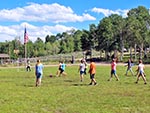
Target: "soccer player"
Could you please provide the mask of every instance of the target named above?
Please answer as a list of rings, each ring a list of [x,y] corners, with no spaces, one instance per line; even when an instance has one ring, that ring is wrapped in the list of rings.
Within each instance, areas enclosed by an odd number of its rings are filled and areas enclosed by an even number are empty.
[[[138,71],[137,80],[135,83],[139,83],[138,82],[141,76],[143,78],[144,82],[144,84],[148,84],[147,83],[144,73],[144,69],[145,67],[143,63],[142,64],[142,60],[139,60],[139,63],[137,71]]]
[[[43,64],[39,61],[41,60],[37,60],[37,62],[35,66],[35,70],[36,80],[36,86],[40,86],[41,85],[41,81],[43,73]]]
[[[112,78],[113,76],[113,74],[118,82],[119,79],[116,72],[116,68],[117,64],[116,63],[116,59],[113,59],[111,65],[111,75],[109,79],[108,80],[109,82]]]
[[[82,82],[84,77],[85,71],[85,65],[84,60],[81,60],[81,63],[78,70],[80,73],[80,81]]]
[[[59,72],[57,76],[61,77],[59,76],[63,75],[66,76],[67,75],[66,71],[65,73],[66,65],[62,60],[59,65]]]
[[[26,71],[31,71],[30,60],[28,58],[27,62]]]
[[[132,70],[133,63],[132,62],[130,58],[127,63],[128,64],[124,66],[127,66],[126,74],[125,75],[129,74],[128,73],[129,70],[132,74],[133,76],[134,74]]]
[[[92,58],[90,61],[90,65],[89,69],[90,77],[91,81],[89,85],[92,85],[94,83],[95,86],[97,83],[95,79],[96,69],[96,65],[93,60]]]
[[[61,70],[62,61],[59,61],[59,65],[58,70],[56,74],[57,78],[60,74]]]

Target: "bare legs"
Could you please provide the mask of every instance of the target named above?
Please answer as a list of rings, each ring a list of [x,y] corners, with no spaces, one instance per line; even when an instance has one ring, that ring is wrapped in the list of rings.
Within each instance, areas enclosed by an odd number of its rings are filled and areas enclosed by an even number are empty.
[[[140,78],[140,76],[141,76],[144,82],[144,84],[147,84],[146,78],[144,74],[145,73],[140,73],[139,75],[138,73],[137,80],[135,83],[139,83],[138,82]]]
[[[36,86],[40,86],[41,84],[41,78],[36,78]]]

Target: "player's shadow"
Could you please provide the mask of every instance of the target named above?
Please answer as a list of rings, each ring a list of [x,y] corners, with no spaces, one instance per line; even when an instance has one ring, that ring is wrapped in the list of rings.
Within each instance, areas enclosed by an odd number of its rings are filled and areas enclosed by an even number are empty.
[[[73,80],[64,80],[64,82],[73,82]]]
[[[80,83],[75,83],[71,85],[75,86],[90,86],[88,84]],[[69,83],[74,82],[76,81],[71,80],[64,80],[64,82],[71,82]]]
[[[33,85],[29,84],[25,84],[22,86],[27,87],[36,87],[36,86],[32,84]]]
[[[89,86],[89,84],[79,84],[75,83],[77,84],[71,84],[74,86]]]
[[[16,86],[29,87],[37,87],[33,84],[23,84],[21,83],[19,84],[20,83],[16,84]]]

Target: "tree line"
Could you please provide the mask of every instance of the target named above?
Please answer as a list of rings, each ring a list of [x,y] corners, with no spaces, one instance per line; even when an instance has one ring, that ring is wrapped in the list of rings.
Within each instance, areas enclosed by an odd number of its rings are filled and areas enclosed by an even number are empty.
[[[89,25],[89,30],[76,30],[72,29],[72,30],[61,33],[59,33],[55,35],[47,35],[45,38],[45,43],[39,36],[35,42],[32,42],[30,39],[26,45],[28,51],[27,53],[27,57],[31,58],[32,57],[36,57],[50,55],[54,55],[64,53],[62,54],[81,51],[85,51],[94,50],[99,51],[105,53],[105,57],[108,58],[113,52],[116,57],[118,52],[122,53],[120,58],[122,61],[124,53],[124,48],[128,48],[131,50],[134,48],[134,50],[139,50],[139,58],[143,58],[143,52],[146,57],[147,53],[146,49],[149,48],[150,44],[150,18],[149,9],[143,6],[139,6],[136,8],[131,9],[127,14],[127,17],[123,17],[117,14],[113,14],[107,17],[105,17],[99,21],[98,25],[92,24]],[[12,59],[16,59],[18,57],[24,58],[24,47],[25,45],[21,43],[18,37],[15,38],[15,39],[11,41],[1,42],[0,45],[0,53],[5,53],[9,54]],[[130,51],[130,57],[136,56],[136,52],[132,54],[132,51]]]

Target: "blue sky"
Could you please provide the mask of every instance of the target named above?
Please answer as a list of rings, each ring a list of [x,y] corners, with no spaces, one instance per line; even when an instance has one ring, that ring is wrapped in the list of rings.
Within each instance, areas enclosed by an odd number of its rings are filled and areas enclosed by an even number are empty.
[[[112,14],[117,14],[124,17],[128,16],[126,15],[129,10],[133,8],[137,8],[139,6],[143,6],[147,8],[148,10],[150,7],[150,0],[2,0],[0,6],[0,42],[10,41],[14,39],[16,38],[14,37],[20,37],[20,40],[23,42],[24,27],[26,26],[29,37],[30,40],[35,41],[37,37],[39,37],[45,41],[46,34],[47,35],[54,35],[58,33],[60,33],[73,29],[89,29],[89,25],[93,23],[97,25],[101,19],[108,16]]]

